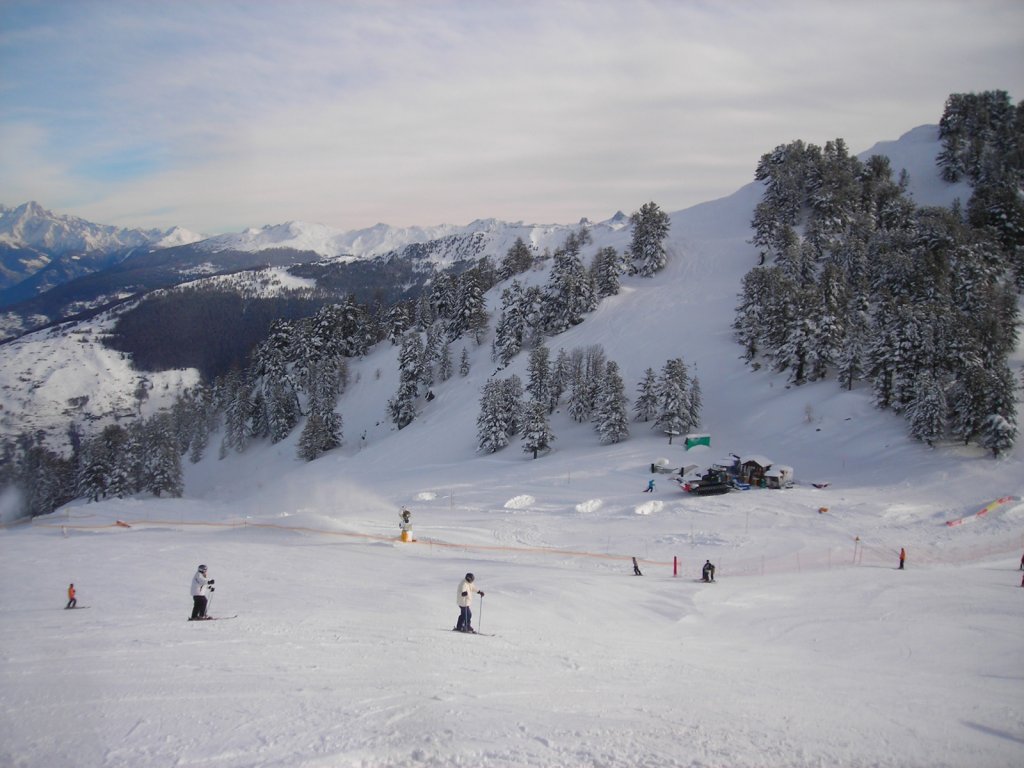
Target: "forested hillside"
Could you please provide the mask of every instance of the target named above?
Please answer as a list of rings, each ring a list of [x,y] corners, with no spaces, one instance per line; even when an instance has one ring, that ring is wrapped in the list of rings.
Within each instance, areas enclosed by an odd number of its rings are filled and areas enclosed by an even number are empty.
[[[625,247],[595,241],[586,225],[571,231],[553,252],[538,252],[520,239],[496,259],[485,256],[431,276],[424,289],[402,300],[332,300],[299,293],[258,304],[213,289],[206,295],[182,291],[154,297],[121,320],[113,343],[132,352],[138,365],[194,364],[207,374],[202,385],[182,393],[171,411],[129,425],[111,424],[92,436],[71,424],[69,450],[61,455],[29,433],[4,446],[3,479],[22,488],[26,513],[41,514],[76,496],[97,498],[142,492],[181,494],[181,458],[198,461],[213,448],[221,458],[259,443],[278,444],[300,429],[295,451],[309,461],[346,443],[346,398],[351,362],[388,345],[398,371],[374,377],[397,381],[397,389],[378,393],[378,410],[364,419],[401,431],[429,411],[436,386],[467,373],[479,350],[488,352],[488,382],[460,407],[477,410],[476,433],[464,436],[482,454],[503,450],[516,437],[530,456],[540,459],[556,437],[547,418],[560,408],[576,423],[592,423],[602,445],[628,440],[630,420],[648,422],[674,435],[702,425],[701,382],[680,356],[648,361],[640,379],[626,381],[619,365],[596,343],[558,348],[558,336],[585,324],[603,302],[619,297],[627,280],[631,294],[644,293],[681,251],[668,248],[671,219],[653,201],[632,214]],[[870,388],[876,407],[903,414],[913,437],[931,445],[950,439],[983,446],[995,457],[1008,450],[1016,439],[1019,374],[1009,366],[1019,334],[1019,293],[1024,284],[1021,188],[1024,109],[997,92],[950,96],[940,126],[939,165],[947,181],[967,178],[973,192],[966,204],[947,208],[919,206],[908,192],[908,181],[883,155],[858,160],[839,138],[820,147],[797,140],[764,155],[754,173],[763,193],[751,212],[752,241],[761,259],[734,287],[739,301],[731,328],[751,369],[769,366],[796,387],[831,378],[843,389]],[[159,338],[169,331],[194,341],[199,353],[188,361],[170,355]],[[298,270],[304,278],[330,279],[330,267],[314,266]],[[518,362],[528,378],[503,371]]]
[[[950,435],[965,442],[978,441],[997,455],[1012,445],[1017,435],[1016,390],[1019,384],[1007,361],[1018,340],[1018,293],[1024,285],[1024,211],[1020,191],[1024,178],[1024,107],[1014,107],[1005,91],[950,96],[940,124],[942,148],[938,161],[947,181],[968,177],[974,190],[965,210],[919,207],[906,193],[906,178],[895,178],[886,157],[874,156],[865,163],[850,155],[842,138],[820,147],[797,140],[763,156],[755,175],[766,187],[753,215],[754,243],[762,249],[763,264],[746,274],[734,327],[747,359],[755,366],[764,361],[797,385],[832,376],[849,389],[860,379],[870,383],[877,406],[906,414],[911,434],[929,444]]]

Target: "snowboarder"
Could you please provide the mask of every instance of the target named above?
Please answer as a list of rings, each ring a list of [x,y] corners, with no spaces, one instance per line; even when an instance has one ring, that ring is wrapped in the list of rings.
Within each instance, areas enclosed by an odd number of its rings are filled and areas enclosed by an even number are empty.
[[[67,591],[68,597],[68,602],[65,609],[71,609],[77,607],[76,591],[73,583],[70,583]]]
[[[632,559],[634,575],[643,576],[638,565],[636,557],[633,557]]]
[[[898,569],[903,570],[905,562],[906,556],[905,549],[901,547],[899,555],[899,564]]]
[[[206,612],[208,601],[206,594],[207,590],[212,593],[214,590],[214,579],[207,579],[207,565],[201,564],[198,568],[191,585],[191,594],[193,598],[193,608],[191,616],[189,620],[203,620],[208,618]]]
[[[653,478],[648,481],[647,488],[643,491],[646,493],[650,492],[654,492],[655,488],[655,482]]]
[[[708,559],[702,568],[702,580],[705,582],[714,582],[715,567]]]
[[[473,573],[467,573],[457,589],[457,603],[460,608],[460,614],[454,631],[476,633],[472,626],[472,613],[471,609],[473,594],[478,593],[482,599],[485,594],[474,585],[475,577]]]

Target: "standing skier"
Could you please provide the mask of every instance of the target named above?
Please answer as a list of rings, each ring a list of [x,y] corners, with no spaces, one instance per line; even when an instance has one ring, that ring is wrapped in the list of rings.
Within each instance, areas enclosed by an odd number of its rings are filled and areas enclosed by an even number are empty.
[[[901,547],[899,555],[899,564],[898,569],[903,570],[905,562],[906,557],[906,553],[905,548]]]
[[[638,565],[636,557],[633,557],[632,559],[634,575],[642,576],[641,570]]]
[[[457,603],[460,608],[460,614],[454,631],[476,633],[472,626],[472,613],[471,609],[473,594],[478,593],[482,599],[485,594],[474,585],[475,578],[473,573],[467,573],[457,589]]]
[[[68,589],[68,602],[65,609],[71,609],[77,607],[76,591],[73,583],[70,583]]]
[[[702,580],[705,582],[714,582],[714,577],[715,567],[708,559],[702,568]]]
[[[208,599],[206,595],[207,590],[214,592],[214,579],[207,579],[207,565],[200,564],[191,584],[191,594],[193,598],[193,609],[189,621],[207,619],[206,611],[207,607]]]

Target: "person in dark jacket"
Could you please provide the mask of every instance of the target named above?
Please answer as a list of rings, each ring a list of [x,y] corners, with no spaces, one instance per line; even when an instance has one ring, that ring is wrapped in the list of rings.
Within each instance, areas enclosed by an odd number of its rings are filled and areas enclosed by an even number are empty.
[[[714,582],[715,567],[708,559],[702,568],[702,580],[705,582]]]
[[[634,574],[638,576],[642,576],[641,570],[638,565],[636,557],[633,557],[632,559]]]

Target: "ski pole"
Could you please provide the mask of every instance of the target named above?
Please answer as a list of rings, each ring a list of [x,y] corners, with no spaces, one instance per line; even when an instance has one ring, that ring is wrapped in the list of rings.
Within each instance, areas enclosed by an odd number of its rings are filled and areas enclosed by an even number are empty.
[[[482,615],[484,600],[484,595],[481,594],[480,611],[480,616],[479,614],[477,625],[478,625],[477,630],[478,634],[482,629]]]

